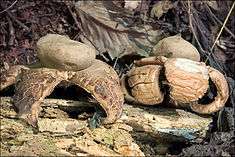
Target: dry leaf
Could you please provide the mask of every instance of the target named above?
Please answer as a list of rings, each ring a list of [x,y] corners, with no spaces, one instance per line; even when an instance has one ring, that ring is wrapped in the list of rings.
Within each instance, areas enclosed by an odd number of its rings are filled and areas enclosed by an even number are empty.
[[[218,12],[219,8],[217,2],[218,1],[204,1],[204,3],[205,3],[215,10],[217,10]]]
[[[165,1],[160,1],[156,3],[153,7],[151,11],[151,17],[157,17],[159,19],[163,14],[168,12],[168,10],[173,8],[173,3],[171,1],[167,0]]]
[[[99,53],[108,52],[112,59],[116,57],[121,57],[125,55],[132,54],[138,54],[144,56],[148,56],[154,46],[160,37],[161,34],[159,30],[153,30],[151,26],[147,25],[137,26],[130,26],[133,22],[133,18],[131,13],[127,9],[116,6],[110,1],[80,1],[76,3],[76,9],[79,16],[81,20],[81,28],[82,32],[81,39],[84,43],[94,46]]]
[[[137,7],[141,2],[141,0],[137,0],[135,1],[131,0],[133,1],[125,0],[125,6],[124,7],[128,9],[133,10],[137,8]]]

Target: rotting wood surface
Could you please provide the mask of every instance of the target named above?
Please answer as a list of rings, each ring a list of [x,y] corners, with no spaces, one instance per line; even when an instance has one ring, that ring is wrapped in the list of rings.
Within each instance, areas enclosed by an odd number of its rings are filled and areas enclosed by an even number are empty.
[[[77,119],[69,118],[68,111],[75,110],[81,110],[88,107],[92,107],[91,103],[77,101],[56,99],[44,99],[42,106],[42,113],[39,119],[38,126],[38,131],[36,135],[32,128],[27,125],[23,121],[16,118],[16,114],[12,106],[12,99],[9,97],[1,97],[1,110],[0,114],[1,122],[1,155],[18,155],[22,154],[33,155],[67,155],[88,155],[111,156],[123,155],[128,156],[140,156],[152,154],[145,148],[145,138],[149,138],[156,143],[155,154],[164,154],[169,153],[167,148],[171,147],[172,143],[178,142],[182,143],[187,142],[200,141],[204,138],[209,125],[212,121],[212,117],[202,117],[195,114],[178,109],[163,108],[157,107],[152,107],[134,106],[125,104],[122,116],[115,124],[103,126],[99,128],[91,130],[87,127],[87,119],[79,117]]]

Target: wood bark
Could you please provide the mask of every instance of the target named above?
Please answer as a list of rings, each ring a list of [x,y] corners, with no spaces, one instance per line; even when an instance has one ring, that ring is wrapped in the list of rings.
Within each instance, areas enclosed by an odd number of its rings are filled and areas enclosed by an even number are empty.
[[[100,149],[100,145],[102,145],[102,150],[105,146],[104,153],[107,146],[107,141],[104,142],[107,137],[101,140],[100,136],[108,136],[112,135],[112,139],[117,142],[112,143],[114,146],[113,150],[108,150],[108,154],[113,151],[114,155],[118,154],[123,155],[142,155],[146,153],[144,147],[144,141],[150,138],[155,142],[158,148],[157,153],[162,154],[167,153],[169,147],[171,147],[172,143],[179,142],[179,143],[201,141],[205,136],[209,125],[212,121],[211,117],[204,117],[179,109],[155,107],[135,106],[124,104],[122,116],[115,124],[102,126],[100,128],[91,130],[88,128],[87,119],[91,118],[93,114],[83,114],[84,110],[88,111],[95,105],[91,103],[71,100],[51,99],[45,99],[42,105],[42,109],[38,124],[38,136],[44,135],[47,140],[50,137],[61,140],[61,138],[71,136],[76,139],[74,143],[76,147],[80,147],[83,151],[87,150],[86,154],[94,155],[94,152],[89,152],[90,148],[85,144],[81,146],[76,143],[83,138],[82,141],[90,140],[91,144],[95,141],[101,141],[95,146],[91,146]],[[1,108],[0,117],[3,122],[1,125],[1,131],[6,132],[5,128],[10,128],[13,130],[21,130],[18,135],[27,134],[30,136],[36,136],[29,131],[31,128],[16,117],[16,113],[13,108],[11,97],[1,97],[1,102],[0,104]],[[1,143],[9,142],[9,140],[4,133],[1,137]],[[71,118],[70,112],[80,112],[81,114],[77,116],[79,118]],[[120,144],[120,138],[130,139],[129,140],[128,144]],[[69,153],[74,156],[74,152],[63,152],[65,151],[62,147],[60,151],[63,154]],[[95,132],[104,129],[101,134],[95,137]],[[121,132],[120,136],[114,136],[117,132]],[[0,149],[6,151],[5,144]],[[84,129],[86,137],[84,139]],[[110,133],[111,129],[115,132]],[[122,146],[128,146],[128,149]],[[88,134],[91,138],[87,138]]]

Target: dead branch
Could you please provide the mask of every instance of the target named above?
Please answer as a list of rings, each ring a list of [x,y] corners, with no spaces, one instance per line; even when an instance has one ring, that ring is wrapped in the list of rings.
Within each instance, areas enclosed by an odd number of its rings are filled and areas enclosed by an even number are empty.
[[[16,4],[18,0],[15,0],[11,5],[2,11],[0,13],[1,14],[7,11],[11,8]]]
[[[26,25],[21,22],[16,18],[8,11],[6,11],[10,18],[16,22],[19,26],[28,31],[30,30]]]

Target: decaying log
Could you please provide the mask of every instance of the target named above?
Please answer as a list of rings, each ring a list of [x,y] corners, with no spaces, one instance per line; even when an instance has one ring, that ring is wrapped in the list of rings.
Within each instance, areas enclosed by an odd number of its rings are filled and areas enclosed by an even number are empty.
[[[135,106],[124,104],[124,108],[122,116],[115,124],[111,125],[102,126],[100,132],[100,128],[92,130],[88,129],[87,120],[93,115],[85,115],[88,117],[69,118],[68,111],[80,111],[81,114],[83,108],[90,108],[94,106],[92,103],[78,101],[54,99],[44,99],[42,106],[42,114],[39,119],[38,125],[39,135],[44,135],[49,133],[50,137],[55,137],[72,136],[75,140],[73,144],[81,151],[74,154],[85,153],[88,155],[94,155],[94,152],[89,152],[89,150],[94,150],[88,145],[80,145],[83,143],[75,141],[86,141],[88,134],[90,142],[94,144],[94,141],[98,141],[97,146],[93,145],[91,146],[95,148],[100,148],[100,143],[103,146],[112,146],[114,150],[108,150],[107,154],[113,151],[115,156],[116,154],[125,155],[143,155],[143,152],[140,151],[141,145],[137,145],[135,142],[139,144],[134,137],[139,137],[143,135],[150,135],[151,137],[163,151],[157,150],[162,154],[166,153],[171,144],[175,142],[189,142],[201,140],[204,138],[209,125],[212,121],[212,117],[202,117],[193,113],[178,109],[165,108],[155,107]],[[9,97],[1,97],[1,101],[0,105],[1,109],[0,116],[1,120],[5,121],[3,124],[10,122],[15,124],[11,126],[13,130],[20,125],[23,131],[30,126],[22,125],[22,120],[18,120],[12,105],[12,99]],[[128,144],[122,142],[124,141],[120,137],[124,138],[129,140]],[[2,127],[0,131],[4,130],[4,124]],[[62,154],[65,153],[63,148]],[[103,136],[103,140],[99,138]],[[83,134],[85,129],[85,135]]]
[[[204,138],[209,125],[212,121],[212,117],[202,117],[193,113],[178,109],[166,108],[155,107],[133,106],[125,104],[122,116],[117,122],[126,124],[132,127],[134,132],[145,132],[150,134],[155,137],[157,141],[171,142],[184,141],[199,141]],[[91,107],[95,105],[87,102],[82,102],[69,100],[51,99],[47,99],[43,101],[42,107],[44,114],[47,113],[47,118],[54,118],[52,119],[45,119],[44,117],[40,118],[38,123],[40,132],[45,132],[64,133],[75,132],[87,126],[87,120],[79,120],[68,118],[63,110],[67,110],[71,109],[76,110],[80,110],[85,107]],[[1,97],[1,117],[8,117],[13,118],[17,115],[13,110],[11,103],[11,98],[7,97]],[[51,114],[48,109],[53,110],[53,116],[50,117]]]

